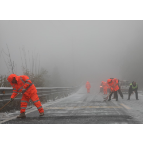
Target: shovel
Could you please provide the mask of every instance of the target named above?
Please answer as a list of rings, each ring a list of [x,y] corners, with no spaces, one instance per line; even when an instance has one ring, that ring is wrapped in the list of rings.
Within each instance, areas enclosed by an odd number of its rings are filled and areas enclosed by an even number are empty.
[[[113,93],[111,91],[111,94],[110,92],[108,96],[104,98],[104,101],[107,101],[108,97]]]
[[[0,108],[0,111],[11,102],[12,102],[11,99],[10,101],[6,103],[3,107]],[[19,95],[23,92],[21,92],[17,94],[13,99],[14,99]]]

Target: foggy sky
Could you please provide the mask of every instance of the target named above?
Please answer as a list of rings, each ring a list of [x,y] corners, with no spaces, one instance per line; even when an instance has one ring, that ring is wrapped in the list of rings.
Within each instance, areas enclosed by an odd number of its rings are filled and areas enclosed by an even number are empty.
[[[66,81],[70,81],[76,83],[88,81],[93,82],[104,80],[105,82],[109,77],[114,77],[122,79],[123,77],[125,78],[123,71],[123,67],[126,60],[130,54],[128,54],[133,44],[136,46],[136,40],[142,41],[143,31],[143,21],[98,21],[94,20],[90,21],[52,21],[48,20],[46,21],[0,21],[0,52],[3,47],[7,52],[6,44],[8,45],[12,58],[16,64],[16,74],[21,75],[22,73],[21,64],[21,58],[19,48],[24,47],[26,51],[28,63],[28,69],[31,65],[32,52],[37,61],[37,66],[40,58],[40,67],[43,67],[49,71],[49,74],[52,74],[53,69],[57,67],[60,73],[61,78]],[[7,69],[3,58],[0,54],[0,74],[11,74]]]

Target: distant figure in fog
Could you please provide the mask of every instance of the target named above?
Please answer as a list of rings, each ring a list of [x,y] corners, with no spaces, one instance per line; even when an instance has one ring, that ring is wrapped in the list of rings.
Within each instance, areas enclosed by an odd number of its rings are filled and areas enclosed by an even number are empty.
[[[103,87],[104,95],[107,95],[107,92],[108,86],[106,82],[103,82]]]
[[[138,93],[137,89],[138,91],[138,86],[136,82],[133,81],[130,85],[129,89],[128,100],[130,100],[130,97],[133,92],[134,91],[136,95],[136,100],[140,100],[138,98]]]
[[[88,80],[86,83],[87,93],[90,93],[90,90],[91,86]]]

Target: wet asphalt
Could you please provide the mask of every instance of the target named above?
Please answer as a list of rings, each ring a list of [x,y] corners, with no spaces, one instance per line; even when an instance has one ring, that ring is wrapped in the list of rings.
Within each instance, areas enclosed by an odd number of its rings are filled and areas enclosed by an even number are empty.
[[[25,119],[16,119],[16,118],[3,123],[4,124],[140,124],[140,122],[136,120],[131,116],[128,113],[126,108],[121,104],[123,99],[119,98],[119,101],[112,100],[110,101],[103,101],[103,95],[100,93],[91,93],[77,92],[77,93],[56,101],[55,102],[47,103],[44,107],[45,114],[43,117],[39,117],[39,112],[36,110],[27,114]]]

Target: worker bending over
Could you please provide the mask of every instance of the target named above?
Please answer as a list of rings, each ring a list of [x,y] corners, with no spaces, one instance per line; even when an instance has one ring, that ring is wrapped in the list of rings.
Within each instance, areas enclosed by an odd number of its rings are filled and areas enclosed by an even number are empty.
[[[107,82],[108,86],[109,85],[111,90],[108,101],[112,100],[111,99],[112,94],[114,93],[116,101],[118,101],[118,96],[117,91],[119,90],[118,81],[118,80],[114,78],[115,79],[108,79]]]
[[[16,117],[19,118],[23,118],[27,117],[25,115],[25,111],[28,103],[30,99],[32,100],[34,104],[37,108],[40,114],[40,116],[43,116],[44,114],[44,110],[39,99],[39,97],[38,97],[36,88],[29,78],[29,77],[25,75],[17,76],[16,74],[12,74],[8,76],[7,80],[9,81],[13,88],[13,92],[11,96],[11,101],[13,101],[15,96],[20,92],[22,92],[23,95],[21,101],[21,106],[20,115]]]
[[[133,81],[130,85],[129,90],[128,96],[128,100],[130,100],[130,97],[134,90],[136,96],[136,100],[140,100],[138,98],[138,93],[137,89],[138,91],[138,86],[136,82]]]

